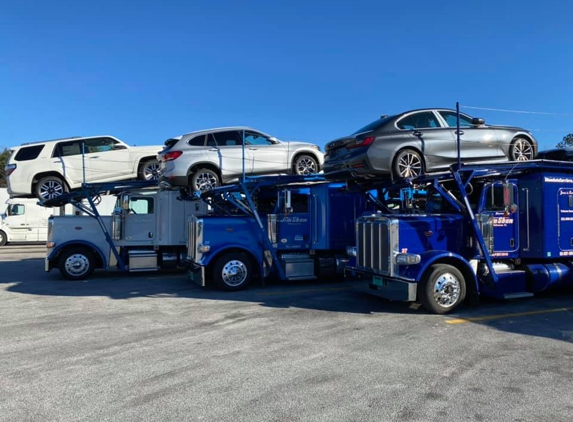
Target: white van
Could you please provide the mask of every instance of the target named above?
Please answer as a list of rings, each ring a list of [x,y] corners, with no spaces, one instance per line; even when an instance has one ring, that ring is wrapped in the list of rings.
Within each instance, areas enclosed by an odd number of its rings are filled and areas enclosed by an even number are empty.
[[[53,209],[42,207],[37,204],[37,199],[18,198],[14,198],[6,201],[7,206],[3,214],[0,215],[0,246],[4,246],[7,242],[45,242],[47,238],[47,227],[48,217],[53,214]]]
[[[48,222],[48,217],[54,214],[59,215],[61,211],[59,208],[48,208],[37,205],[38,200],[34,198],[10,198],[5,202],[6,206],[4,213],[0,214],[0,246],[3,246],[10,242],[46,242],[47,238]],[[99,214],[106,215],[111,215],[116,201],[115,196],[102,196],[101,203],[97,206]],[[71,205],[67,205],[64,210],[65,214],[74,215],[81,215],[81,211]]]

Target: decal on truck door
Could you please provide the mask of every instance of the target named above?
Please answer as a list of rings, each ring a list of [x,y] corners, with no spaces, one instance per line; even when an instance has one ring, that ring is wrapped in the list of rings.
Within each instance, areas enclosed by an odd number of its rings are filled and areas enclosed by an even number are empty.
[[[573,256],[573,188],[563,188],[558,190],[558,210],[557,208],[558,216],[558,242],[560,250],[560,256]]]

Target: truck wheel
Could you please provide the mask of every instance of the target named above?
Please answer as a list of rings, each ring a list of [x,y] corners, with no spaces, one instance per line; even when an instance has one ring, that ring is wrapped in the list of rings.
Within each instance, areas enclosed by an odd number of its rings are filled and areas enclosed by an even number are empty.
[[[63,180],[56,176],[48,176],[39,180],[35,187],[36,197],[40,199],[52,199],[57,197],[68,191],[67,190],[67,186]]]
[[[190,190],[203,192],[212,190],[221,184],[218,177],[217,173],[210,169],[204,168],[200,168],[194,172],[190,178]]]
[[[141,180],[147,180],[145,181],[154,180],[158,180],[160,175],[160,165],[157,160],[151,159],[153,160],[148,160],[141,163],[139,168],[138,177]]]
[[[221,289],[229,291],[236,291],[244,289],[250,284],[252,276],[252,267],[250,259],[245,254],[234,252],[232,253],[228,253],[218,258],[214,266],[212,274],[214,283]]]
[[[63,277],[70,280],[81,280],[85,279],[93,272],[95,263],[93,255],[91,252],[85,249],[68,249],[59,257],[59,269]]]
[[[7,243],[7,237],[6,233],[0,230],[0,247],[3,246],[5,246]]]
[[[309,175],[317,173],[319,169],[318,163],[315,158],[309,155],[299,155],[295,160],[293,166],[294,174],[299,175]]]
[[[436,264],[430,267],[429,271],[420,283],[418,292],[420,300],[425,309],[433,313],[440,314],[444,314],[449,312],[456,308],[464,299],[466,294],[466,287],[464,278],[461,272],[453,266],[445,264]]]

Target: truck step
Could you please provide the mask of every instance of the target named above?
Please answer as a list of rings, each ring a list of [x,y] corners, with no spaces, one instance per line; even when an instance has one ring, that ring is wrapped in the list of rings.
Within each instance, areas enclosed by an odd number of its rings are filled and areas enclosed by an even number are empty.
[[[294,280],[292,281],[301,280],[315,280],[318,278],[315,276],[306,276],[302,275],[304,276],[291,276],[287,277],[287,280]]]
[[[515,293],[508,293],[503,295],[503,298],[506,299],[516,299],[521,298],[530,297],[534,296],[534,294],[530,292],[517,292]]]

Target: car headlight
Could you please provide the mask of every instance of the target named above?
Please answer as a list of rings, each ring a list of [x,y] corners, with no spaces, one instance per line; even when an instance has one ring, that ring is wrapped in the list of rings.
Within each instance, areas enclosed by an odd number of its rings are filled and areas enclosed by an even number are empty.
[[[310,147],[318,151],[321,151],[319,146],[317,145],[313,145]]]

